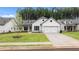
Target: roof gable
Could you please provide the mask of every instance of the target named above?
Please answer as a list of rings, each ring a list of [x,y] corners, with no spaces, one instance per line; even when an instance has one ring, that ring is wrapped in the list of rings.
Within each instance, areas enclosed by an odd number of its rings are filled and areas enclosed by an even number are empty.
[[[32,24],[41,24],[47,20],[47,18],[45,17],[39,17],[41,18],[37,18],[39,19]]]
[[[42,24],[42,26],[60,26],[59,22],[58,24],[56,20],[55,22],[55,19],[51,17],[51,19],[50,17],[47,21]]]
[[[57,21],[61,24],[68,25],[72,25],[79,24],[79,19],[61,19],[63,20],[59,20]]]
[[[11,20],[15,18],[12,18],[0,17],[0,25],[4,25],[10,21]]]

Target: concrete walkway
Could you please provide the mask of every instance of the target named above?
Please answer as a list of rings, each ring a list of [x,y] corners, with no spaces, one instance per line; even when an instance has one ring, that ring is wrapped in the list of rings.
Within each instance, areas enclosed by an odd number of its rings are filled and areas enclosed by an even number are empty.
[[[3,45],[34,45],[45,44],[51,44],[51,42],[2,42],[1,44],[0,42],[0,46]]]
[[[54,33],[52,34],[46,34],[46,35],[48,38],[52,43],[54,47],[59,48],[79,48],[79,41],[73,38],[62,34]]]

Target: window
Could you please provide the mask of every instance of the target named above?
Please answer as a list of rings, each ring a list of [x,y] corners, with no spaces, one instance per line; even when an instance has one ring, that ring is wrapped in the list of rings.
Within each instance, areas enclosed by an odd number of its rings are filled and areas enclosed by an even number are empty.
[[[34,26],[34,30],[39,30],[39,26]]]
[[[49,21],[52,22],[52,20]]]

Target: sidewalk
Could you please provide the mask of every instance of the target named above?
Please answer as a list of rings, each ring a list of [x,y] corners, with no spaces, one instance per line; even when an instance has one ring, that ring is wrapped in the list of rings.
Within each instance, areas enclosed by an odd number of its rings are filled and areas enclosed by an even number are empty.
[[[34,45],[45,44],[51,44],[51,42],[2,42],[4,43],[0,43],[0,47],[2,45]]]

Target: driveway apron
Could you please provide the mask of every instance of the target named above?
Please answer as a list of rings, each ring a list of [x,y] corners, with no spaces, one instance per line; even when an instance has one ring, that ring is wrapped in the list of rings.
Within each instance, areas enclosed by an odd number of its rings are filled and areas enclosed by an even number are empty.
[[[47,38],[48,36],[49,41],[51,41],[54,47],[59,48],[79,48],[79,41],[71,37],[58,33],[50,33],[52,34],[46,33]]]

